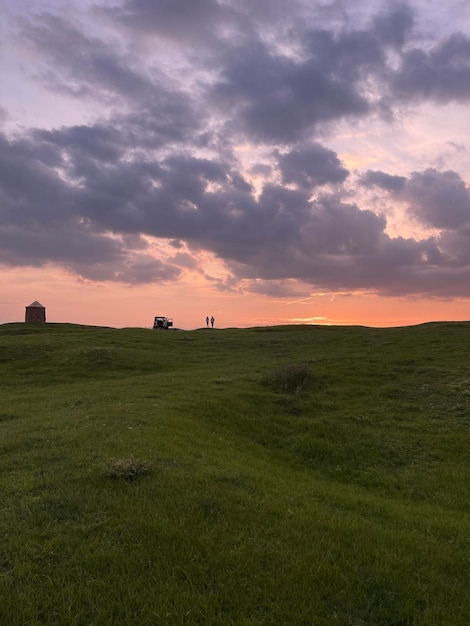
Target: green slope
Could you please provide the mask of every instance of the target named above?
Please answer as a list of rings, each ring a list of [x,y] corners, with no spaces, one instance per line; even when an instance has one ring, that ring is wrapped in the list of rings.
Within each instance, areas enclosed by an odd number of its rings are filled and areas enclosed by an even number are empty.
[[[470,323],[437,323],[405,328],[375,329],[356,327],[278,327],[180,332],[54,325],[0,325],[0,624],[19,624],[159,624],[432,625],[467,626],[470,609],[469,431],[470,419]]]

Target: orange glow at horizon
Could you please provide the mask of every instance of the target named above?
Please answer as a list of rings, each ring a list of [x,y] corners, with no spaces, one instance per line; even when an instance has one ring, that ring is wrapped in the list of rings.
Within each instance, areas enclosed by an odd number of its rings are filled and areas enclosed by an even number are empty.
[[[185,282],[163,285],[143,285],[131,287],[120,284],[86,282],[75,279],[66,272],[52,269],[29,269],[26,273],[24,269],[10,269],[1,273],[3,286],[0,304],[0,323],[23,322],[25,307],[36,299],[46,307],[47,321],[52,322],[65,322],[98,326],[151,328],[154,315],[165,315],[174,318],[175,327],[189,330],[202,327],[206,316],[214,315],[217,328],[296,324],[361,325],[376,327],[403,326],[433,321],[470,320],[470,299],[436,300],[420,298],[381,297],[369,294],[341,294],[323,293],[293,300],[250,293],[245,294],[218,290],[210,284]]]

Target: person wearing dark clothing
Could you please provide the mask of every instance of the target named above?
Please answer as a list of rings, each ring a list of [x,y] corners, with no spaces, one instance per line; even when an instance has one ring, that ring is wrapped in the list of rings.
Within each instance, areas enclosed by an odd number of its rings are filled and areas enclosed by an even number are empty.
[[[214,325],[215,320],[214,316],[211,316],[211,325],[213,329]]]
[[[207,315],[206,320],[206,325],[208,328],[209,324],[209,318]]]

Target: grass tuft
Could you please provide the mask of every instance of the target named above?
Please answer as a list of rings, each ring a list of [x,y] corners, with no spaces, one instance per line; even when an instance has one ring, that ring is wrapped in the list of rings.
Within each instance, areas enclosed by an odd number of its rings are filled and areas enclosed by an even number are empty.
[[[0,413],[0,422],[5,421],[13,420],[19,418],[17,417],[19,416],[8,413]]]
[[[276,392],[283,393],[300,393],[307,385],[309,381],[313,378],[313,374],[311,370],[307,365],[300,363],[284,364],[266,373],[261,379],[261,383]]]
[[[126,480],[131,482],[135,481],[139,478],[147,475],[150,473],[150,469],[147,463],[141,459],[135,458],[131,455],[130,457],[122,459],[111,459],[106,466],[103,472],[104,475],[110,478],[115,479]]]

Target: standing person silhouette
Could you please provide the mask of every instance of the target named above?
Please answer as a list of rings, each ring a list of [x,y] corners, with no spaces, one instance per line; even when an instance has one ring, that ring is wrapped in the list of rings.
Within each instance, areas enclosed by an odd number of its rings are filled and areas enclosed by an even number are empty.
[[[206,325],[208,328],[209,324],[209,318],[207,315],[206,320]]]
[[[211,325],[213,329],[214,325],[215,320],[214,316],[211,316]]]

